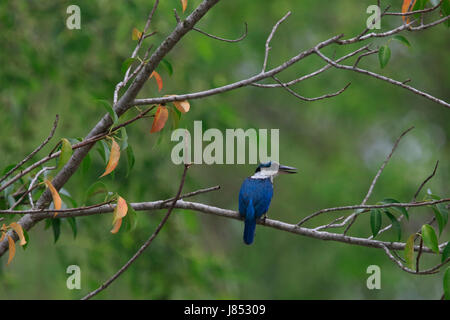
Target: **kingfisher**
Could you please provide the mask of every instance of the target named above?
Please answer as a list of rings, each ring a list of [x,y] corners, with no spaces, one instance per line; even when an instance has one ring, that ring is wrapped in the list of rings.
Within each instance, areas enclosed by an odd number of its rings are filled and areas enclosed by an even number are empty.
[[[264,221],[267,216],[267,212],[269,208],[271,200],[273,196],[273,178],[279,174],[287,173],[290,174],[296,173],[297,168],[281,165],[275,161],[268,161],[270,162],[260,164],[253,175],[245,179],[241,187],[239,195],[239,213],[245,222],[243,239],[245,244],[249,245],[253,243],[256,225],[256,220],[260,218],[264,215]]]

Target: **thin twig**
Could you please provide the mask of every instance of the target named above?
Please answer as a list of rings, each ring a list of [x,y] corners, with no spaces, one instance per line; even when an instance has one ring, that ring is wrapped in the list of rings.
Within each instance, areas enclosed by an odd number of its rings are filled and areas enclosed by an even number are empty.
[[[46,145],[52,138],[56,130],[59,119],[59,115],[56,115],[54,123],[50,133],[46,139],[32,152],[25,158],[19,163],[5,174],[0,180],[0,183],[4,181],[10,175],[25,163],[30,159]]]
[[[166,214],[154,232],[150,237],[140,248],[126,264],[121,268],[109,279],[105,282],[98,288],[85,296],[80,300],[87,300],[91,298],[97,294],[105,289],[123,273],[145,250],[151,244],[167,221],[174,207],[180,196],[184,184],[187,171],[190,165],[185,164],[183,173],[179,187],[176,195]]]
[[[264,73],[267,65],[268,57],[270,49],[271,49],[270,44],[271,41],[274,35],[274,34],[281,23],[287,19],[291,14],[290,10],[286,15],[281,18],[274,26],[266,41],[265,48],[265,52],[262,70],[261,73]]]
[[[248,27],[246,22],[244,22],[245,28],[244,34],[238,38],[236,39],[227,39],[215,36],[199,29],[195,27],[194,26],[193,30],[198,32],[213,39],[226,42],[233,43],[239,42],[246,38],[246,37],[248,33]]]
[[[403,270],[409,273],[420,275],[428,275],[437,273],[442,266],[446,264],[450,261],[450,258],[443,262],[429,269],[422,271],[415,271],[404,266],[401,261],[397,260],[392,254],[389,249],[385,244],[381,244],[380,247],[383,248],[387,256],[394,262]]]
[[[315,101],[324,99],[337,96],[344,92],[350,85],[352,83],[349,83],[344,87],[338,91],[334,93],[322,95],[322,96],[312,98],[308,98],[300,95],[288,87],[282,82],[277,78],[275,76],[271,77],[277,82],[287,91],[294,96],[301,100],[306,101]]]
[[[201,189],[185,194],[180,196],[179,199],[184,199],[195,196],[199,194],[205,193],[218,190],[220,189],[220,186],[218,185],[213,187]],[[169,198],[171,199],[164,200],[163,203],[164,204],[172,201],[176,198]]]
[[[438,165],[439,161],[437,161],[432,174],[425,179],[421,184],[415,194],[412,199],[412,202],[416,202],[417,197],[420,192],[427,182],[435,175]],[[389,224],[378,232],[378,234],[380,234],[388,230],[392,227],[392,224]],[[435,219],[434,215],[431,220],[427,223],[431,225],[435,220]],[[404,217],[404,215],[402,213],[398,219],[398,221],[401,221]],[[418,235],[417,235],[420,231],[419,229],[416,233],[416,239],[415,237],[416,240]],[[372,235],[368,237],[370,238],[368,239],[373,239],[373,235]]]
[[[411,1],[409,8],[407,12],[404,13],[400,12],[386,12],[385,15],[400,16],[407,16],[421,13],[425,13],[433,11],[441,5],[442,1],[442,0],[437,4],[438,5],[432,7],[420,10],[413,11],[409,11],[411,9],[412,3],[413,5],[415,1]]]
[[[371,50],[368,52],[360,55],[357,59],[353,65],[354,68],[357,67],[358,64],[363,57],[377,53],[380,50],[378,49],[376,50]]]
[[[142,118],[149,112],[155,108],[155,106],[151,106],[151,107],[140,113],[135,117],[120,124],[112,128],[110,132],[103,133],[89,138],[71,146],[73,151],[75,150],[94,143],[105,138],[120,129]],[[58,151],[53,153],[52,153],[38,161],[33,164],[19,173],[2,186],[0,188],[0,192],[6,188],[37,167],[49,161],[54,158],[58,157],[62,151]]]
[[[419,273],[419,266],[420,258],[422,253],[423,247],[423,239],[421,236],[420,240],[419,249],[416,259],[416,273]]]
[[[312,218],[324,213],[332,212],[337,211],[342,211],[360,209],[374,209],[379,208],[402,207],[406,208],[411,207],[416,207],[432,205],[446,202],[450,202],[450,198],[443,199],[428,201],[417,202],[405,203],[392,203],[373,205],[354,205],[329,208],[319,210],[301,220],[297,225],[299,226],[303,224]]]
[[[404,88],[428,99],[432,101],[442,105],[450,109],[450,103],[443,100],[435,97],[429,94],[412,87],[401,82],[367,70],[356,67],[345,65],[339,64],[325,56],[325,55],[321,53],[319,49],[316,50],[317,55],[327,62],[331,64],[335,67],[339,69],[349,70],[364,74]]]
[[[420,192],[428,181],[433,178],[437,170],[439,164],[439,160],[437,160],[434,168],[432,174],[425,179],[419,187],[417,191],[416,192],[413,197],[413,201],[415,202]]]
[[[397,139],[392,148],[390,152],[378,171],[373,180],[366,195],[361,204],[363,205],[366,204],[373,191],[373,189],[385,167],[389,161],[396,149],[400,141],[407,133],[413,129],[414,129],[414,126],[413,126],[403,132]],[[358,214],[356,211],[354,214],[353,212],[353,217],[348,225],[344,231],[344,235],[348,232],[351,226],[353,225],[357,218]]]

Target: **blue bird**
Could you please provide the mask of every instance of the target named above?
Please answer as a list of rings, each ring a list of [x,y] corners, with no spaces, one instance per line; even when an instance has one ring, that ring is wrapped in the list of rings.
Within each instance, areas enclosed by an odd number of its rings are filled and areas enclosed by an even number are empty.
[[[245,179],[241,187],[239,195],[239,211],[241,216],[245,221],[243,240],[248,245],[253,243],[256,225],[256,220],[260,218],[263,214],[265,219],[273,194],[273,178],[281,173],[296,173],[296,168],[281,165],[274,161],[268,161],[270,162],[260,164],[257,168],[254,175]]]

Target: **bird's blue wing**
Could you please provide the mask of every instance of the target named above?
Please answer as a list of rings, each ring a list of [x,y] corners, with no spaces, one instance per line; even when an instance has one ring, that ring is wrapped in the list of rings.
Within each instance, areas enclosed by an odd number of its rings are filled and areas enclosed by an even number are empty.
[[[245,217],[250,199],[252,200],[253,207],[255,214],[256,218],[259,218],[268,211],[273,194],[273,187],[270,179],[257,179],[247,178],[243,183],[240,190],[239,197],[239,211],[242,217]]]

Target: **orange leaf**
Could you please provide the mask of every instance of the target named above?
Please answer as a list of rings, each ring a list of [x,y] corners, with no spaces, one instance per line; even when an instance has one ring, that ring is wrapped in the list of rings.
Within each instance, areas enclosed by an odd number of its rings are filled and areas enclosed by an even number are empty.
[[[183,13],[185,12],[187,5],[187,0],[181,0]]]
[[[12,222],[10,225],[11,228],[16,232],[19,237],[20,241],[20,245],[22,246],[26,244],[27,243],[24,236],[23,230],[21,225],[15,222]]]
[[[115,224],[117,220],[121,219],[126,216],[128,208],[128,206],[126,202],[123,198],[119,196],[117,202],[117,204],[114,210],[113,221],[113,225]]]
[[[190,105],[188,101],[186,100],[182,100],[184,101],[174,101],[173,103],[178,110],[183,113],[185,113],[189,111],[190,109]]]
[[[150,133],[158,132],[163,129],[164,126],[168,118],[168,111],[166,107],[159,105],[156,112]]]
[[[6,232],[2,232],[2,237],[1,235],[0,242],[2,242],[3,241],[6,235]]]
[[[416,0],[404,0],[402,6],[401,12],[404,13],[406,13],[412,10],[415,4]],[[409,23],[409,17],[407,16],[402,16],[403,21],[406,21],[406,23]],[[411,3],[412,1],[412,5]],[[411,10],[408,10],[409,9]]]
[[[163,87],[163,82],[161,76],[155,71],[154,70],[150,76],[151,79],[154,76],[158,86],[158,91],[161,91]]]
[[[56,210],[60,210],[62,202],[58,192],[49,180],[45,180],[45,183],[49,189],[52,195],[54,206],[54,207]],[[59,212],[55,212],[54,216],[55,218],[58,213]]]
[[[9,251],[9,255],[7,264],[8,266],[14,257],[15,255],[15,244],[13,239],[8,235],[7,238],[8,236]]]
[[[138,28],[133,28],[132,33],[132,40],[139,40],[142,36],[142,32],[137,29]]]
[[[122,219],[118,219],[115,223],[113,229],[112,228],[111,233],[115,234],[119,231],[122,221]]]
[[[105,176],[112,172],[117,166],[120,158],[120,147],[116,142],[114,138],[111,138],[112,142],[109,160],[104,173],[99,177],[101,177]]]

